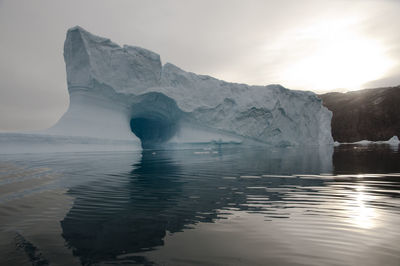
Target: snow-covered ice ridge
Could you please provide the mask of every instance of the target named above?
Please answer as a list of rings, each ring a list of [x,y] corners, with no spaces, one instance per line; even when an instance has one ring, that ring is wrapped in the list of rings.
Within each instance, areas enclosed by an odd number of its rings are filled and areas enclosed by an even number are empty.
[[[87,136],[112,139],[139,139],[144,147],[156,146],[168,143],[191,143],[216,141],[223,142],[258,143],[277,145],[333,144],[330,127],[332,114],[327,108],[323,107],[320,99],[312,92],[289,90],[279,85],[257,86],[225,82],[206,75],[199,75],[185,71],[170,63],[162,65],[159,55],[143,48],[125,45],[121,47],[108,39],[94,35],[78,26],[68,30],[64,48],[70,105],[68,110],[54,127],[49,129],[47,133],[77,136]]]

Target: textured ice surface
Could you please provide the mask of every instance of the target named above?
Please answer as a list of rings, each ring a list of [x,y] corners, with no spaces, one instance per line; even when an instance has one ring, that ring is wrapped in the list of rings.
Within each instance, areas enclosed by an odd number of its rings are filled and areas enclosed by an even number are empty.
[[[108,39],[96,36],[79,27],[73,27],[68,32],[64,47],[70,105],[68,110],[55,126],[49,129],[48,133],[65,135],[86,136],[116,139],[140,139],[143,146],[156,146],[167,143],[198,142],[224,142],[259,143],[278,145],[319,144],[333,144],[330,125],[332,115],[330,111],[321,105],[321,100],[312,92],[289,90],[279,85],[255,86],[225,82],[211,77],[187,72],[169,63],[162,65],[159,55],[146,49],[126,45],[121,47]]]

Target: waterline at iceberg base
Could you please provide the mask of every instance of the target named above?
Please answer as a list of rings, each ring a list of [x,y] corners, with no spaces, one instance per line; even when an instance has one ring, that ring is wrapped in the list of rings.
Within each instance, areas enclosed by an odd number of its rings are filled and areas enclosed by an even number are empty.
[[[108,39],[96,36],[79,27],[73,27],[68,32],[64,47],[70,105],[68,110],[56,124],[45,132],[45,134],[135,141],[144,148],[155,148],[169,145],[187,143],[206,143],[213,142],[223,143],[268,144],[276,146],[333,144],[330,125],[332,114],[327,108],[323,107],[320,99],[312,92],[290,90],[278,85],[258,86],[230,83],[207,76],[187,72],[169,63],[162,65],[159,55],[146,49],[126,45],[121,47]]]

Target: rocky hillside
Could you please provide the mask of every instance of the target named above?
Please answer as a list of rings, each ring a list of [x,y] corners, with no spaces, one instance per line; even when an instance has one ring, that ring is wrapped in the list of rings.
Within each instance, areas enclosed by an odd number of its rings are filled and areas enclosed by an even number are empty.
[[[344,142],[353,142],[366,139],[375,141],[380,140],[386,140],[395,135],[400,136],[400,86],[394,87],[368,89],[343,93],[333,92],[319,95],[322,99],[325,106],[333,112],[332,125],[332,135],[335,141]]]

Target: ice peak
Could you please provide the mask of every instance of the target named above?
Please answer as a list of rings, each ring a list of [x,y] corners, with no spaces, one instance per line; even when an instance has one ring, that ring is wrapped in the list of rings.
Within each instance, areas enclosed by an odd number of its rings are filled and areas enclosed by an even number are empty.
[[[75,26],[70,28],[69,28],[67,32],[76,31],[82,31],[87,32],[85,29],[78,25]]]
[[[176,73],[183,72],[187,72],[183,70],[175,65],[171,63],[168,62],[163,65],[163,71],[170,72],[178,72]]]
[[[160,55],[154,52],[144,48],[138,46],[124,45],[123,44],[123,48],[127,53],[132,54],[134,55],[139,54],[142,56],[146,57],[149,59],[156,61],[160,61],[161,64],[161,60]]]
[[[139,47],[126,45],[122,47],[108,39],[94,35],[79,26],[77,26],[68,30],[64,48],[64,56],[67,68],[67,77],[69,89],[80,88],[91,88],[95,82],[109,86],[117,92],[139,93],[150,87],[158,86],[161,75],[161,61],[159,55],[146,49]]]
[[[116,48],[120,48],[120,46],[109,39],[95,35],[89,32],[80,26],[76,26],[71,28],[67,31],[67,37],[66,41],[74,36],[75,33],[79,34],[81,38],[88,42],[92,42],[104,45],[108,45],[108,46]]]

